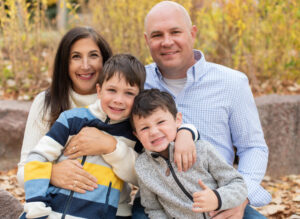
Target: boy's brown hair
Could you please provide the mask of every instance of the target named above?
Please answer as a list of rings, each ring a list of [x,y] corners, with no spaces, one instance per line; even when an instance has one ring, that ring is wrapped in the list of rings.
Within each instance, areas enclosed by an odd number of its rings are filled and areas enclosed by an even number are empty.
[[[155,110],[160,109],[170,112],[174,118],[175,119],[177,114],[177,110],[175,102],[170,94],[166,92],[158,90],[159,89],[147,89],[149,90],[144,90],[139,93],[135,98],[132,109],[130,117],[130,121],[133,129],[135,132],[135,127],[133,121],[133,116],[136,116],[145,118],[151,115]]]
[[[98,82],[102,87],[103,82],[108,80],[113,76],[116,74],[119,74],[119,76],[124,76],[125,80],[132,86],[136,85],[138,86],[140,91],[142,91],[144,86],[144,84],[146,77],[146,73],[144,65],[135,57],[133,55],[127,54],[117,54],[108,59],[108,61],[104,64],[102,73],[100,74]]]

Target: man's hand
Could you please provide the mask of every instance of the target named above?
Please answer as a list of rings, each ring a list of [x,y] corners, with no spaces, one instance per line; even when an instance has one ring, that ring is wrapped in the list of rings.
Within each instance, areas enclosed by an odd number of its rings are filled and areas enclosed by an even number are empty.
[[[246,207],[249,202],[247,198],[241,205],[240,205],[234,208],[229,209],[221,212],[217,211],[210,212],[209,215],[214,219],[242,219],[244,215],[244,212]]]
[[[110,153],[114,151],[117,143],[116,139],[112,136],[101,131],[96,128],[90,127],[85,127],[76,135],[71,138],[71,139],[68,143],[64,152],[64,155],[71,159],[73,159],[86,155],[97,155],[106,154]]]
[[[200,186],[203,190],[193,193],[193,202],[194,200],[193,209],[191,209],[195,212],[208,212],[214,210],[218,208],[218,199],[213,191],[208,187],[200,180],[198,182]]]
[[[178,131],[175,142],[174,161],[177,167],[179,172],[183,170],[186,171],[196,162],[196,151],[195,142],[193,141],[192,134],[187,130],[183,129]]]
[[[54,186],[74,191],[80,193],[85,193],[86,190],[91,191],[98,187],[97,180],[94,176],[85,171],[78,160],[65,160],[56,164],[53,164],[50,182]]]

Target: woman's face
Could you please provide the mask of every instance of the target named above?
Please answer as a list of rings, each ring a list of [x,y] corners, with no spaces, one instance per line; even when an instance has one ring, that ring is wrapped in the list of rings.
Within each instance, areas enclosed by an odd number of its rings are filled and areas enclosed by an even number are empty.
[[[72,83],[72,87],[75,92],[82,95],[96,93],[96,84],[103,67],[102,62],[102,56],[99,48],[95,42],[90,38],[84,38],[75,42],[71,47],[70,55],[69,60],[69,75],[71,79]]]

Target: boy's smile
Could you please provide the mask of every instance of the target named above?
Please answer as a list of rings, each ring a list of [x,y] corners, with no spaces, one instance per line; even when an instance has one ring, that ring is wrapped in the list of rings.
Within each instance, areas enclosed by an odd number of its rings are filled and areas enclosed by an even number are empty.
[[[161,108],[159,108],[146,117],[140,117],[136,115],[133,115],[133,120],[135,128],[135,134],[143,145],[145,149],[154,152],[161,152],[167,149],[170,142],[174,141],[177,133],[177,129],[181,124],[182,119],[181,117],[181,113],[177,113],[176,118],[174,118],[172,114],[168,111]]]
[[[98,97],[101,101],[101,106],[103,110],[108,116],[112,120],[116,121],[121,120],[128,118],[129,114],[130,114],[135,96],[139,93],[139,88],[137,85],[131,86],[126,80],[122,73],[116,73],[108,80],[104,81],[101,87],[97,83],[97,91]]]

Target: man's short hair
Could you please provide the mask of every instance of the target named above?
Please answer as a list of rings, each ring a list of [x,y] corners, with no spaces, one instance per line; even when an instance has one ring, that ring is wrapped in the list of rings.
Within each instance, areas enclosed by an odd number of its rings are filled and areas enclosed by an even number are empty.
[[[158,109],[162,109],[162,110],[170,112],[174,118],[175,119],[177,114],[177,110],[175,102],[171,95],[169,93],[155,89],[147,89],[149,90],[144,90],[138,94],[135,98],[132,109],[131,113],[130,120],[133,130],[135,130],[135,127],[133,121],[133,116],[137,116],[140,118],[145,118],[149,116],[155,111]]]
[[[104,64],[102,73],[100,73],[100,74],[98,82],[102,87],[103,82],[108,80],[113,76],[116,74],[119,74],[119,76],[124,76],[125,80],[132,86],[136,85],[138,86],[140,91],[143,90],[144,84],[146,77],[146,73],[144,65],[134,56],[129,54],[117,54],[108,59],[108,61]]]
[[[180,4],[176,2],[170,1],[161,1],[153,6],[147,14],[144,19],[144,28],[146,29],[148,18],[149,14],[158,7],[162,7],[160,6],[165,5],[172,7],[176,7],[176,9],[180,11],[184,17],[185,21],[190,29],[191,25],[192,27],[192,22],[189,14],[187,10]]]

